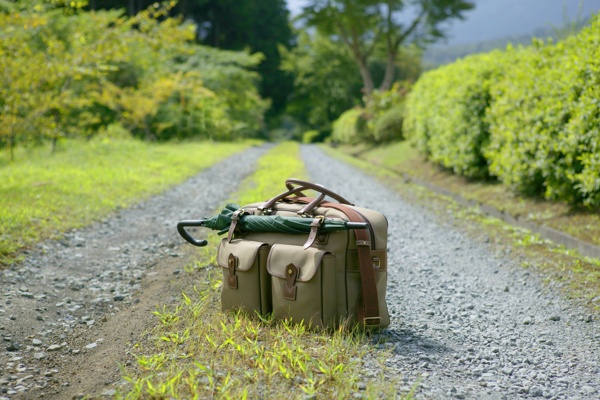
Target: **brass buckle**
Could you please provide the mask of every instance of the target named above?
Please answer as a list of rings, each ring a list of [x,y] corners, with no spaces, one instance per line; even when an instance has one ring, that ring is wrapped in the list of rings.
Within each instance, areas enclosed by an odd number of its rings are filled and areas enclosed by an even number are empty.
[[[380,325],[381,319],[380,317],[364,317],[363,319],[363,323],[366,325]]]
[[[373,257],[372,260],[374,269],[379,269],[381,265],[381,261],[380,261],[379,257]]]

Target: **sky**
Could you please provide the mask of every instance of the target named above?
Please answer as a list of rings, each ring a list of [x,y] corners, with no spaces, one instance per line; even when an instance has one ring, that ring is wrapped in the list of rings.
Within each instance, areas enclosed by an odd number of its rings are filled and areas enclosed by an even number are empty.
[[[467,14],[465,20],[452,22],[448,29],[449,36],[445,45],[473,43],[510,36],[524,35],[533,33],[537,28],[563,25],[565,7],[566,5],[567,16],[572,19],[577,16],[580,1],[582,2],[583,15],[588,16],[593,13],[600,13],[600,0],[474,0],[476,4],[476,8]],[[309,0],[287,0],[288,6],[292,15],[297,15]]]

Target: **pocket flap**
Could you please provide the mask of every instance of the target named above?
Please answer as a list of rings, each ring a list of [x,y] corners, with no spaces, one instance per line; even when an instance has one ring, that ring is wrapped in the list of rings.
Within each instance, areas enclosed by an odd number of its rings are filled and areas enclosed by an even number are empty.
[[[217,259],[218,265],[224,268],[228,268],[228,260],[230,253],[237,257],[238,261],[236,268],[236,270],[244,272],[250,270],[257,258],[258,251],[261,247],[266,245],[265,243],[252,241],[241,239],[235,239],[230,242],[226,238],[221,241],[218,250]]]
[[[306,282],[312,279],[321,263],[322,259],[325,255],[331,256],[331,253],[314,248],[309,248],[305,250],[299,246],[280,244],[275,244],[272,247],[267,260],[267,270],[273,276],[286,279],[286,267],[291,263],[295,265],[299,270],[297,280],[301,282]]]

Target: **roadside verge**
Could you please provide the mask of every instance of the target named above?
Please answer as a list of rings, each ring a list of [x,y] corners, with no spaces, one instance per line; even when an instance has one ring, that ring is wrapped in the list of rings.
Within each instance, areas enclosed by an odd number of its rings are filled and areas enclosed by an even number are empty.
[[[516,248],[529,259],[522,262],[524,267],[534,266],[539,268],[548,281],[564,290],[567,297],[577,299],[596,310],[600,311],[600,247],[597,242],[596,231],[600,229],[599,216],[589,211],[570,209],[568,205],[545,202],[517,197],[498,184],[487,182],[474,182],[453,175],[425,161],[406,142],[385,148],[344,147],[334,148],[322,146],[327,153],[354,165],[389,183],[411,200],[446,217],[451,215],[454,222],[477,220],[478,224],[467,228],[487,242],[492,239],[509,252]],[[568,227],[567,232],[557,229],[560,225]],[[554,226],[545,225],[548,220]],[[574,231],[578,236],[569,234]]]

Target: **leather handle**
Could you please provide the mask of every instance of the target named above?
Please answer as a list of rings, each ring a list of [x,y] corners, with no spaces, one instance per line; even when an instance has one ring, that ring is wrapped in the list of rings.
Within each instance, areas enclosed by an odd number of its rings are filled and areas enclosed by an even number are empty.
[[[272,208],[274,204],[278,201],[283,199],[293,194],[298,197],[303,196],[301,197],[306,197],[302,191],[305,188],[301,187],[292,187],[287,191],[276,196],[266,202],[262,205],[256,208],[264,212]]]
[[[324,201],[325,195],[324,193],[321,193],[318,197],[313,200],[299,211],[297,211],[297,214],[302,216],[308,214],[317,206]]]
[[[333,199],[337,201],[342,204],[351,205],[355,205],[340,195],[330,190],[319,184],[315,184],[310,182],[297,179],[293,178],[286,179],[286,187],[290,190],[294,190],[294,185],[298,185],[295,189],[299,188],[304,189],[311,189],[321,193],[329,196]]]

